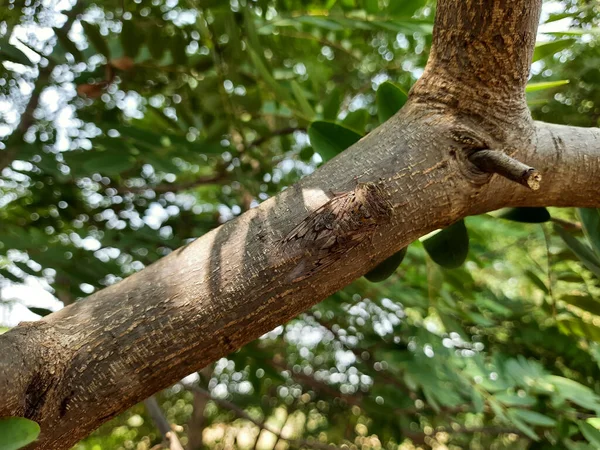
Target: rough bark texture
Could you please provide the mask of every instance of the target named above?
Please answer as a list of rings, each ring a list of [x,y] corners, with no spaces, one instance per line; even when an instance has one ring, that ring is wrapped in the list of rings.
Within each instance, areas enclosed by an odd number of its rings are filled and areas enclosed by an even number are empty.
[[[600,130],[533,123],[526,106],[524,93],[541,5],[540,0],[439,0],[430,62],[401,112],[305,180],[124,281],[34,323],[23,324],[0,337],[0,415],[23,415],[41,423],[42,434],[35,448],[66,449],[107,420],[136,403],[285,322],[352,281],[412,241],[434,229],[444,227],[465,216],[508,206],[600,206],[597,181],[600,171]],[[390,207],[390,217],[369,231],[369,238],[358,243],[349,236],[334,243],[334,261],[321,268],[322,255],[316,250],[287,249],[284,238],[314,211],[329,201],[330,192],[348,192],[357,189],[356,178],[381,185],[381,201]],[[495,174],[484,173],[468,157],[484,148],[501,151],[538,170],[544,179],[536,192]],[[351,216],[364,213],[359,204],[344,211]],[[327,225],[330,217],[314,222]]]

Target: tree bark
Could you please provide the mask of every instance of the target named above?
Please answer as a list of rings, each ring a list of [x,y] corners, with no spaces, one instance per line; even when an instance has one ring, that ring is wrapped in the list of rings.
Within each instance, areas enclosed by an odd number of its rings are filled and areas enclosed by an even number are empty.
[[[541,5],[540,0],[439,0],[431,56],[423,76],[414,87],[404,108],[393,118],[296,185],[121,282],[34,323],[22,324],[0,337],[0,415],[21,415],[40,422],[43,431],[33,448],[67,449],[116,414],[285,322],[341,288],[420,236],[468,216],[508,206],[600,206],[598,179],[600,172],[600,130],[533,123],[526,106],[524,93]],[[542,178],[540,189],[533,191],[499,175],[486,172],[470,160],[473,154],[482,150],[498,150],[537,170]],[[338,241],[318,247],[303,240],[297,227],[308,219],[334,228]],[[356,228],[363,207],[377,215],[379,223],[367,229]],[[353,209],[335,197],[330,200],[331,192],[346,192],[361,207]],[[349,221],[339,224],[324,213],[334,207],[342,209]],[[381,189],[361,198],[365,186],[357,183],[372,182]]]

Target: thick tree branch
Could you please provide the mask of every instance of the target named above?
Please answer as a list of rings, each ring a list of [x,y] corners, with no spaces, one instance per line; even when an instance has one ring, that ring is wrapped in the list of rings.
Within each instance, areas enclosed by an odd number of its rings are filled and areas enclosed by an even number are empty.
[[[523,89],[541,2],[521,0],[440,0],[431,62],[402,111],[389,121],[298,184],[123,281],[36,322],[24,324],[0,336],[0,415],[22,415],[41,422],[42,432],[36,448],[65,449],[120,412],[292,318],[360,276],[420,236],[468,216],[508,206],[600,206],[600,131],[533,123],[524,105]],[[514,158],[538,170],[544,180],[539,190],[533,191],[497,175],[484,174],[468,159],[474,148],[504,149]],[[331,218],[341,203],[331,201],[329,192],[348,192],[363,208],[347,209],[342,225]],[[302,240],[300,230],[317,231],[310,223],[325,224],[336,239]],[[376,183],[375,188],[367,191],[364,184],[357,188],[357,180]],[[366,211],[383,219],[376,222],[362,215]],[[502,83],[516,83],[520,90],[506,87]],[[366,221],[367,229],[356,226]]]

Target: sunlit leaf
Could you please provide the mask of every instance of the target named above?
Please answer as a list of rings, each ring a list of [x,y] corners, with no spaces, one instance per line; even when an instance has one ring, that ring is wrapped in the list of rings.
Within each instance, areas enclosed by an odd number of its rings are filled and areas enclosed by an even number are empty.
[[[575,39],[562,39],[564,40],[559,40],[548,42],[537,43],[534,52],[533,58],[533,62],[537,61],[546,57],[554,55],[556,53],[572,46],[576,41]]]
[[[596,448],[600,448],[600,431],[588,423],[584,421],[578,421],[578,425],[581,432],[588,442]]]
[[[570,83],[570,80],[560,80],[556,81],[542,82],[533,83],[529,83],[526,87],[526,92],[533,92],[550,89],[558,87],[563,86]]]

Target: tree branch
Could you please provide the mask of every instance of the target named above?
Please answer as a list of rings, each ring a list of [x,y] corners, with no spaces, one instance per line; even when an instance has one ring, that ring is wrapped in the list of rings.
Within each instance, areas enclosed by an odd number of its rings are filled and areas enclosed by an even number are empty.
[[[567,206],[600,207],[600,130],[568,127],[531,122],[520,91],[507,106],[500,101],[512,91],[500,83],[526,80],[527,57],[531,54],[540,1],[440,0],[432,56],[423,80],[397,115],[304,180],[123,281],[98,292],[37,322],[23,324],[0,336],[0,416],[25,416],[41,423],[42,432],[36,446],[48,450],[68,448],[113,416],[292,318],[343,287],[419,237],[435,229],[442,228],[466,216],[510,206]],[[469,139],[458,142],[452,137],[457,130],[489,148],[499,148],[536,168],[545,180],[537,192],[514,185],[512,181],[471,170]],[[326,219],[336,239],[304,240],[296,230]],[[457,24],[457,34],[447,33],[454,13],[463,20],[480,15],[486,19],[478,25],[497,28],[469,33],[464,22]],[[340,203],[329,197],[331,192],[348,192],[362,207],[339,211]],[[380,221],[364,220],[364,210],[378,214]],[[330,220],[331,211],[345,218],[343,224]],[[495,62],[508,72],[505,76],[495,72]],[[460,52],[467,43],[478,51]],[[482,92],[479,79],[491,88]],[[441,81],[435,82],[435,70],[439,70]],[[468,69],[475,73],[455,78]],[[451,52],[453,41],[458,50]]]

